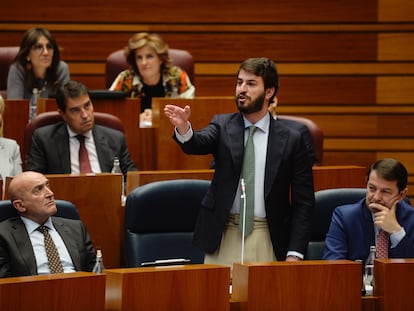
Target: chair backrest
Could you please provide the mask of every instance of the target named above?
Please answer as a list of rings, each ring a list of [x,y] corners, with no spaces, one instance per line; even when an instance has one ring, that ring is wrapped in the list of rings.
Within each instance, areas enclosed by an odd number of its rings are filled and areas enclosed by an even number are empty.
[[[336,207],[343,205],[355,203],[364,197],[366,193],[366,188],[338,188],[336,189],[328,189],[315,192],[315,208],[312,220],[310,241],[308,245],[307,254],[304,258],[311,260],[318,260],[322,259],[325,245],[325,241],[326,235],[329,229],[333,212]]]
[[[80,216],[78,211],[75,205],[69,201],[63,200],[55,200],[57,208],[57,213],[53,216],[71,219],[80,220]],[[9,218],[19,216],[16,210],[13,206],[10,200],[0,200],[0,222]]]
[[[19,50],[19,46],[11,46],[9,47],[0,47],[0,94],[4,97],[2,98],[6,98],[7,80],[10,65],[12,64]]]
[[[324,134],[322,130],[315,122],[310,119],[303,117],[288,115],[279,115],[278,113],[277,118],[281,120],[288,120],[298,122],[305,125],[308,129],[312,142],[315,160],[314,164],[321,165],[323,160],[323,148]]]
[[[196,223],[197,216],[201,206],[201,202],[210,185],[210,181],[193,179],[180,179],[155,182],[138,187],[128,195],[125,210],[125,223],[124,242],[126,267],[137,267],[146,262],[152,262],[156,260],[175,259],[189,259],[193,263],[203,263],[204,253],[192,244],[193,231]]]
[[[119,73],[124,70],[130,68],[130,65],[127,63],[123,48],[114,52],[109,55],[106,60],[106,87],[109,88]],[[176,49],[169,49],[168,52],[173,64],[179,67],[185,71],[189,77],[193,84],[194,82],[194,64],[192,55],[188,51],[184,50]]]
[[[29,155],[32,139],[33,132],[38,128],[48,125],[56,123],[63,120],[60,115],[57,111],[51,111],[38,114],[32,121],[27,124],[24,130],[23,158],[24,167]],[[124,128],[122,122],[118,117],[111,114],[99,112],[94,112],[95,124],[101,125],[112,128],[119,131],[124,132]]]

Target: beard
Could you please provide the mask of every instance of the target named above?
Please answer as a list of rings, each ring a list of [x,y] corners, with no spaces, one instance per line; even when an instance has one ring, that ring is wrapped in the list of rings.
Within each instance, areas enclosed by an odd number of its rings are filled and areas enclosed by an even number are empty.
[[[246,96],[247,101],[245,101],[245,105],[241,104],[240,103],[238,99],[239,99],[239,95],[235,95],[235,101],[238,109],[241,113],[248,114],[254,113],[259,111],[262,110],[264,103],[265,96],[265,92],[264,92],[257,97],[256,97],[254,101],[251,101],[251,98]],[[250,103],[247,102],[250,101]]]

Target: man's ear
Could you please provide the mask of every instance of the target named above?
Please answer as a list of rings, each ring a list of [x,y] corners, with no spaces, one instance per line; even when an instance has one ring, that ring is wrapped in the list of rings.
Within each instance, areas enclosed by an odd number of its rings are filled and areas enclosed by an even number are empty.
[[[266,89],[265,94],[266,99],[269,100],[270,100],[270,99],[274,94],[275,92],[275,88],[273,87]]]
[[[20,213],[24,213],[26,211],[26,207],[25,209],[24,204],[22,200],[14,200],[12,203],[15,209]]]
[[[408,188],[406,187],[405,189],[400,192],[398,201],[400,202],[403,201],[403,200],[406,196],[408,192]]]
[[[58,112],[59,114],[66,123],[67,121],[66,116],[64,112],[62,110],[58,109]]]

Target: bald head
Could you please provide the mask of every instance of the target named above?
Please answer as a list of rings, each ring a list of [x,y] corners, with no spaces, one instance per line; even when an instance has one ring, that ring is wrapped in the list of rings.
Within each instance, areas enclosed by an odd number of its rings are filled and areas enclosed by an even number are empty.
[[[50,188],[48,179],[42,174],[36,172],[28,171],[19,174],[14,177],[10,183],[9,188],[9,194],[13,205],[21,216],[28,218],[42,225],[48,218],[56,213],[56,207],[54,199],[54,194]]]

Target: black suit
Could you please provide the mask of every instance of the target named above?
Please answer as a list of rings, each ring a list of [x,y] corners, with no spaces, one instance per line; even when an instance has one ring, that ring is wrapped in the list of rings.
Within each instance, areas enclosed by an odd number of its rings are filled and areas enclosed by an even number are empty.
[[[0,277],[37,275],[37,265],[31,242],[25,226],[20,217],[13,217],[0,223]],[[96,258],[94,249],[88,233],[84,225],[81,221],[68,219],[57,217],[52,217],[52,222],[65,244],[74,265],[76,271],[92,271]]]
[[[37,129],[33,134],[31,148],[27,163],[26,170],[36,171],[45,174],[66,174],[71,173],[71,166],[69,146],[69,134],[65,122],[60,122],[55,124],[42,127]],[[125,138],[122,132],[106,127],[95,124],[92,130],[99,162],[102,172],[111,172],[113,165],[114,157],[118,157],[120,161],[122,171],[124,175],[129,171],[137,169],[130,157]]]
[[[310,232],[310,219],[314,204],[314,195],[312,167],[302,136],[299,132],[288,127],[270,117],[270,124],[266,160],[265,183],[265,206],[270,235],[277,259],[284,260],[288,250],[305,254]],[[241,113],[216,115],[207,127],[199,131],[195,131],[193,137],[187,142],[181,145],[182,150],[189,154],[207,154],[212,153],[215,159],[215,170],[210,189],[203,200],[194,234],[194,243],[208,253],[214,252],[220,244],[222,235],[239,185],[244,149],[244,122]],[[290,191],[292,195],[292,205],[290,201]]]

